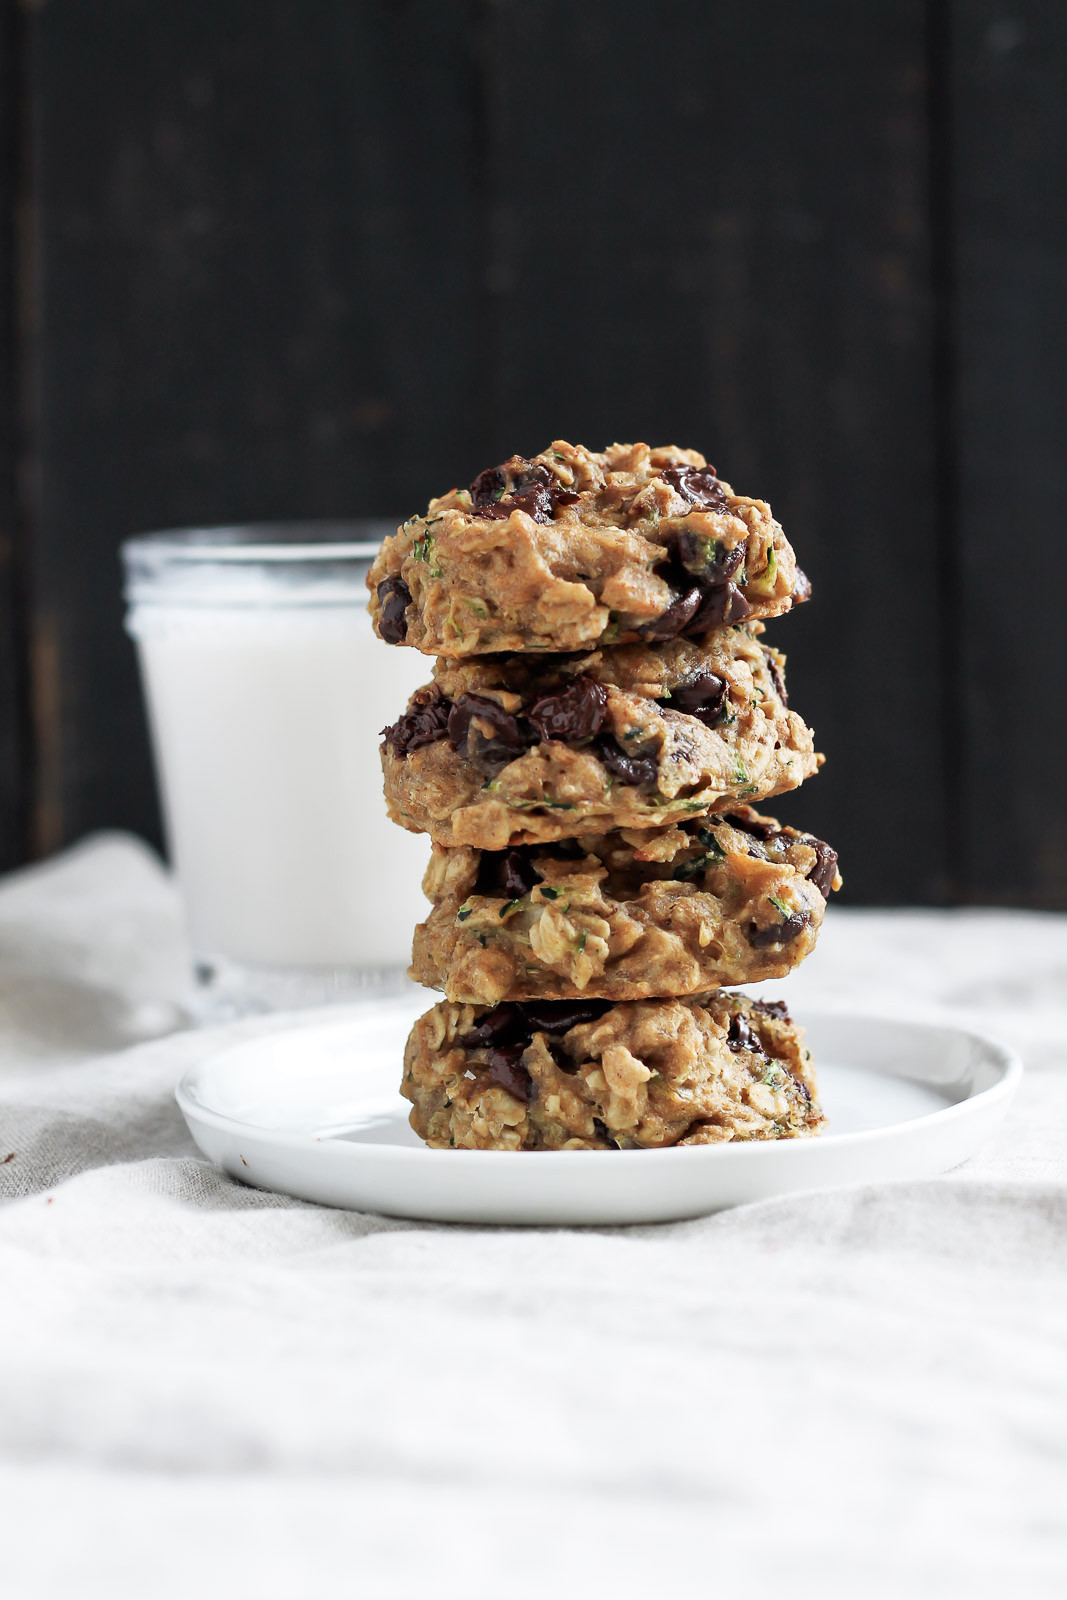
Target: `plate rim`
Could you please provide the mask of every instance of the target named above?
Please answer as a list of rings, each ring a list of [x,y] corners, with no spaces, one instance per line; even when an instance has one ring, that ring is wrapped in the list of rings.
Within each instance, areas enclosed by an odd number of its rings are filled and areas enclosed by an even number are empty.
[[[999,1081],[952,1104],[885,1126],[835,1135],[828,1141],[817,1137],[768,1140],[727,1141],[714,1144],[614,1151],[613,1168],[621,1158],[645,1164],[684,1160],[766,1160],[771,1152],[811,1150],[814,1158],[831,1145],[838,1150],[889,1139],[903,1129],[916,1131],[994,1109],[1000,1102],[1012,1100],[1025,1071],[1019,1052],[996,1034],[928,1016],[890,1014],[879,1011],[811,1007],[806,1013],[810,1021],[850,1021],[945,1032],[978,1042],[1002,1069]],[[187,1123],[193,1118],[221,1132],[268,1140],[273,1145],[310,1153],[332,1148],[352,1153],[345,1159],[376,1163],[423,1162],[428,1158],[446,1159],[450,1167],[512,1163],[516,1155],[538,1155],[537,1168],[554,1166],[594,1152],[582,1150],[537,1152],[463,1149],[437,1150],[429,1147],[366,1143],[328,1136],[268,1128],[206,1107],[191,1095],[195,1080],[214,1060],[257,1042],[255,1037],[234,1039],[189,1066],[175,1085],[174,1097]],[[321,1026],[326,1019],[320,1009],[315,1019],[257,1036],[274,1040],[281,1034]],[[796,1154],[789,1159],[809,1159]]]

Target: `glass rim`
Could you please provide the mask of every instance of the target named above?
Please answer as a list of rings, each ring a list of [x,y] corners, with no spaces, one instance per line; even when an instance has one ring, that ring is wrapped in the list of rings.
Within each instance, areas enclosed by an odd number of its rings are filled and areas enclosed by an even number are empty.
[[[231,565],[296,562],[370,561],[378,552],[382,539],[400,524],[386,517],[344,520],[325,519],[194,526],[141,533],[122,541],[120,551],[125,562],[149,560],[179,563],[217,563]],[[376,538],[365,537],[371,528],[383,530]],[[365,534],[363,538],[353,537],[357,532]]]
[[[390,519],[302,520],[182,528],[138,535],[121,543],[125,598],[134,613],[144,608],[221,609],[315,607],[366,604],[366,577],[383,539],[397,526]]]

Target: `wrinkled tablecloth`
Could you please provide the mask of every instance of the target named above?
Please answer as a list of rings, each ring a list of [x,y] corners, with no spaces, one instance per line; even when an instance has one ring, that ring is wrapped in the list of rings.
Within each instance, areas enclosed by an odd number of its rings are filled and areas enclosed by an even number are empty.
[[[1067,1159],[1067,917],[1019,912],[830,912],[817,954],[779,992],[802,1018],[805,1003],[946,1017],[1001,1034],[1022,1049],[1029,1070],[1004,1131],[970,1163],[943,1179],[792,1196],[677,1225],[594,1230],[482,1229],[403,1222],[315,1207],[236,1185],[199,1158],[172,1099],[177,1076],[205,1050],[206,1035],[183,1026],[184,957],[176,892],[152,855],[131,837],[107,834],[0,883],[0,1460],[0,1590],[7,1600],[163,1600],[190,1594],[302,1600],[310,1596],[410,1597],[685,1596],[771,1597],[1058,1596],[1067,1591]],[[261,1020],[228,1027],[232,1036],[278,1025]]]

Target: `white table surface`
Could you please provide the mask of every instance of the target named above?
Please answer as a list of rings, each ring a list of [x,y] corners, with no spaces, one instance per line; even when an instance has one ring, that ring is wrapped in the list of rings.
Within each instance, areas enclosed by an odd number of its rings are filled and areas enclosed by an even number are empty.
[[[937,1181],[791,1197],[680,1225],[612,1230],[482,1230],[406,1223],[321,1209],[236,1186],[198,1158],[171,1097],[176,1077],[203,1050],[203,1036],[178,1029],[185,960],[175,892],[149,853],[131,839],[109,834],[0,883],[0,1465],[0,1591],[7,1600],[169,1600],[180,1595],[383,1597],[703,1596],[746,1597],[1052,1596],[1067,1593],[1067,918],[1042,914],[831,911],[816,955],[779,992],[802,1020],[805,1003],[926,1014],[996,1031],[1021,1047],[1029,1071],[1004,1133],[965,1167]]]

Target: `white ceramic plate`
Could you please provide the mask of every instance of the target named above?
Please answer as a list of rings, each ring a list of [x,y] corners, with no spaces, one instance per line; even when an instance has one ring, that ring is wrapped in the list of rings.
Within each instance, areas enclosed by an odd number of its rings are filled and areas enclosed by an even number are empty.
[[[404,1042],[416,1012],[407,1002],[381,1002],[333,1011],[212,1053],[184,1076],[176,1094],[198,1148],[230,1174],[250,1184],[332,1206],[450,1222],[525,1224],[623,1224],[684,1218],[792,1191],[934,1176],[963,1162],[1000,1122],[1021,1077],[1021,1064],[1009,1048],[982,1035],[920,1022],[841,1014],[808,1014],[802,1018],[815,1058],[829,1129],[818,1139],[714,1145],[648,1151],[527,1153],[428,1150],[412,1132],[397,1088]]]

